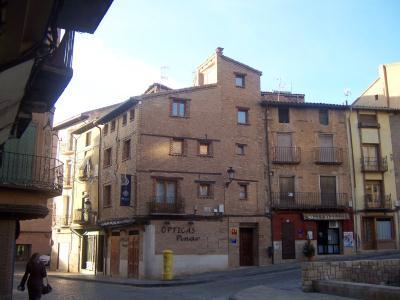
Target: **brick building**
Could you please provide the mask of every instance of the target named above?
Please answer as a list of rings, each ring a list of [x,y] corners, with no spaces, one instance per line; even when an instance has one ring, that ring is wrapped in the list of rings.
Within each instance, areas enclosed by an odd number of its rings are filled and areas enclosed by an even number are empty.
[[[181,274],[223,269],[247,265],[264,265],[271,262],[266,249],[271,246],[270,231],[270,219],[265,215],[269,209],[266,202],[265,177],[265,142],[263,110],[260,104],[260,80],[261,72],[223,55],[219,47],[216,52],[197,68],[194,87],[176,90],[157,84],[153,85],[141,96],[132,98],[97,121],[102,127],[102,161],[100,165],[102,185],[100,199],[99,222],[106,232],[106,273],[115,276],[156,278],[162,275],[162,250],[169,249],[174,251],[174,274]]]
[[[302,250],[306,240],[310,238],[316,249],[316,255],[339,254],[347,254],[353,252],[353,224],[350,177],[350,168],[348,160],[348,148],[346,122],[346,114],[347,106],[316,103],[304,103],[304,95],[279,92],[281,93],[262,93],[262,104],[265,109],[266,136],[268,147],[267,157],[268,165],[267,178],[272,219],[272,237],[274,245],[274,262],[289,262],[295,259],[300,260],[304,258]]]

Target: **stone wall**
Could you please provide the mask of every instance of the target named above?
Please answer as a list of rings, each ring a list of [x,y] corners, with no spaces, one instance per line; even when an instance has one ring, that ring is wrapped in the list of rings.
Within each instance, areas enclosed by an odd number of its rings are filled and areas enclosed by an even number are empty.
[[[372,284],[379,284],[383,283],[388,284],[400,284],[400,259],[390,259],[386,260],[367,260],[353,261],[331,262],[318,262],[304,263],[302,269],[302,289],[306,292],[313,292],[312,282],[315,280],[339,280]]]

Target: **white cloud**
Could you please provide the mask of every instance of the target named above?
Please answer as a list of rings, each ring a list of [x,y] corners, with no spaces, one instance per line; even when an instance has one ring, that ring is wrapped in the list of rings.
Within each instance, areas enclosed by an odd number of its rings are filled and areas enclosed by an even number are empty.
[[[55,123],[85,111],[109,105],[123,101],[132,96],[142,94],[148,86],[154,82],[160,82],[160,69],[149,65],[142,61],[137,60],[108,47],[101,41],[92,36],[88,35],[76,34],[75,41],[73,65],[74,73],[72,80],[56,104]],[[162,83],[173,88],[182,87],[179,83],[171,79]]]

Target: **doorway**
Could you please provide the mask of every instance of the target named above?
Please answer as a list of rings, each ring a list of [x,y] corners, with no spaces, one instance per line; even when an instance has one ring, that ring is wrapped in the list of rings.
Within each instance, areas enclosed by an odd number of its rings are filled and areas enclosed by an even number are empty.
[[[128,277],[133,278],[138,278],[139,262],[139,232],[136,230],[131,230],[133,231],[129,231],[129,235],[128,254]]]
[[[338,221],[320,221],[316,223],[318,232],[317,241],[318,255],[337,254],[341,254],[340,239],[340,230]]]
[[[118,232],[112,232],[111,237],[111,248],[110,267],[110,275],[113,276],[118,276],[119,274],[120,251],[120,233]]]
[[[239,262],[240,266],[253,266],[254,264],[254,255],[255,251],[254,242],[254,228],[250,228],[242,227],[239,230]]]
[[[296,258],[295,243],[295,232],[294,223],[292,222],[283,222],[281,227],[282,229],[281,233],[282,243],[282,259],[294,259]]]

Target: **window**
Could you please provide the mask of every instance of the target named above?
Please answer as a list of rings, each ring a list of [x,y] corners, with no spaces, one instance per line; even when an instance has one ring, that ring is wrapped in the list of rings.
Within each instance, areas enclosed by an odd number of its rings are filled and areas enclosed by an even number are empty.
[[[85,144],[86,148],[88,146],[90,146],[91,142],[91,131],[90,131],[86,133],[86,139]]]
[[[377,115],[375,114],[361,114],[358,116],[359,122],[359,127],[367,127],[378,128],[379,126],[379,124],[377,120]]]
[[[321,125],[328,125],[329,123],[329,111],[326,109],[320,109],[319,112],[319,121]]]
[[[247,145],[243,144],[236,144],[236,154],[241,155],[245,155],[245,149]]]
[[[289,123],[289,108],[278,108],[278,111],[279,123]]]
[[[284,206],[293,203],[295,200],[295,177],[293,176],[288,176],[290,177],[284,176],[280,176],[279,179],[279,198],[280,204]]]
[[[104,126],[103,130],[103,134],[105,137],[108,133],[109,125],[107,122]]]
[[[321,204],[325,207],[336,207],[337,202],[336,195],[336,177],[334,176],[320,176],[320,186],[321,200]]]
[[[199,141],[199,147],[198,152],[200,156],[210,156],[212,155],[211,150],[211,142],[207,141]]]
[[[364,170],[371,171],[378,171],[379,169],[380,164],[379,157],[379,149],[377,144],[363,144],[362,147],[362,152],[363,162],[362,160]]]
[[[333,139],[333,135],[331,134],[320,134],[319,137],[319,141],[320,147],[318,155],[319,155],[318,160],[321,162],[326,162],[324,163],[332,162],[336,162],[338,157],[335,156],[337,156],[335,151]]]
[[[130,121],[133,121],[135,118],[135,109],[130,109],[129,114],[130,118],[129,116]]]
[[[235,86],[238,87],[244,88],[245,86],[245,74],[241,74],[237,73],[235,75]]]
[[[184,155],[184,140],[182,139],[173,139],[171,140],[170,149],[170,155],[173,155],[180,156]]]
[[[111,132],[115,131],[116,123],[115,119],[114,121],[113,119],[111,122]]]
[[[111,206],[111,185],[109,184],[103,186],[103,206],[106,207]]]
[[[107,167],[111,165],[112,159],[112,149],[111,147],[104,150],[104,164],[103,162],[104,167]]]
[[[199,198],[212,198],[212,184],[207,182],[200,182],[198,186],[198,194]]]
[[[285,162],[290,163],[295,162],[296,155],[295,151],[295,147],[293,147],[292,141],[292,137],[291,133],[277,133],[277,146],[275,149],[274,153],[274,157],[275,161],[281,162]]]
[[[378,218],[376,221],[377,237],[378,240],[392,240],[392,223],[391,219],[382,218]]]
[[[381,196],[382,188],[381,181],[367,181],[366,180],[365,185],[366,203],[369,208],[380,208],[381,206]]]
[[[123,145],[122,160],[125,160],[130,159],[131,147],[131,140],[129,139],[124,141],[123,140]]]
[[[181,117],[183,118],[188,116],[188,105],[187,100],[175,99],[172,100],[171,116],[176,117]]]
[[[240,200],[244,200],[248,199],[248,184],[243,183],[239,183],[239,198]]]
[[[71,176],[72,164],[71,160],[67,160],[65,166],[66,170],[65,171],[65,185],[70,186],[71,184]]]
[[[238,124],[248,124],[249,122],[248,113],[248,109],[244,108],[238,108],[237,113],[237,120]]]
[[[125,112],[122,117],[122,126],[126,126],[127,122],[127,115]]]
[[[172,204],[176,202],[177,198],[177,180],[157,179],[156,183],[155,200],[156,203],[163,203]]]

